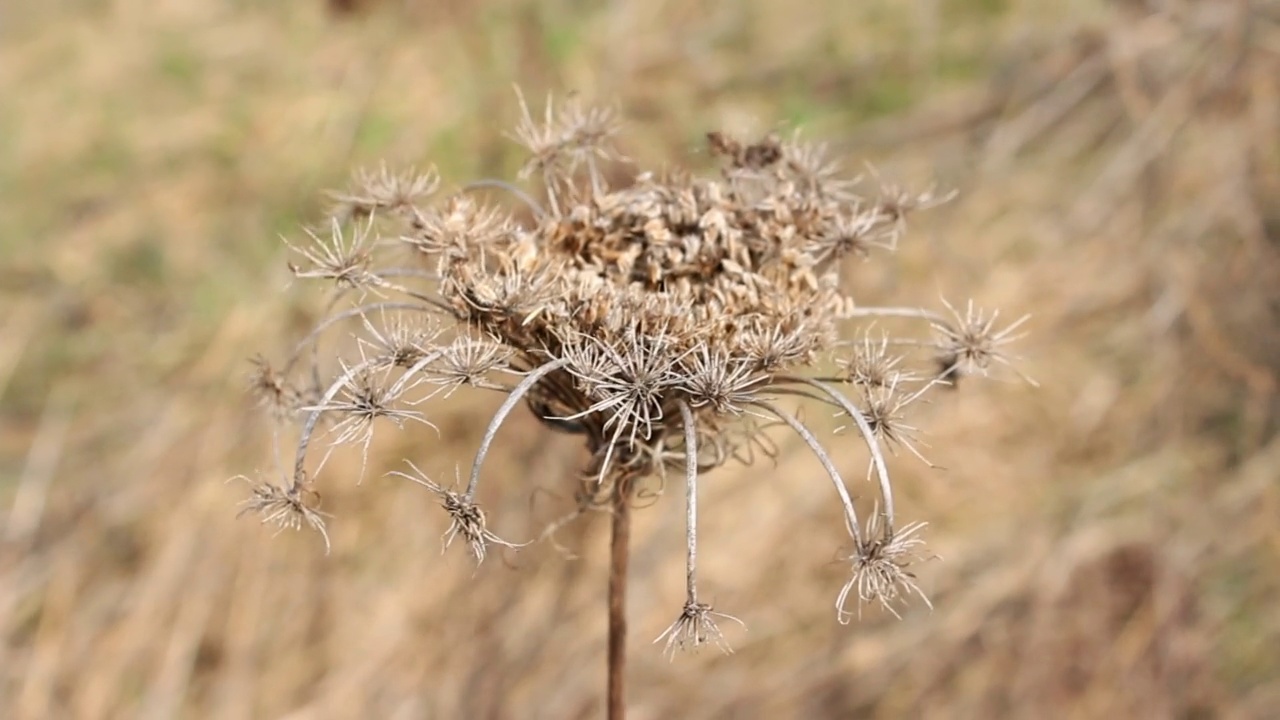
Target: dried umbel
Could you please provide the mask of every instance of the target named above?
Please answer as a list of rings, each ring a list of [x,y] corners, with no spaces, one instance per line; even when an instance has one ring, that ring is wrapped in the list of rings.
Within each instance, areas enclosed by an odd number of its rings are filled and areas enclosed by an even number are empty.
[[[847,257],[870,259],[897,246],[910,213],[947,199],[844,176],[822,147],[772,136],[748,143],[714,132],[708,140],[722,167],[712,176],[639,172],[621,186],[614,114],[570,103],[535,117],[521,99],[523,115],[514,137],[530,151],[520,176],[535,183],[534,191],[491,179],[445,193],[435,172],[365,172],[337,198],[329,231],[292,244],[295,276],[332,285],[329,314],[276,371],[261,360],[254,384],[278,417],[302,424],[290,476],[257,492],[249,505],[280,526],[324,528],[313,485],[324,473],[309,451],[349,443],[367,449],[376,426],[430,427],[429,399],[466,386],[505,393],[506,399],[491,420],[466,480],[447,490],[416,469],[404,476],[432,490],[451,519],[445,543],[461,535],[478,563],[491,545],[518,547],[496,535],[475,497],[485,460],[504,421],[522,404],[552,428],[582,437],[588,453],[576,490],[578,514],[595,506],[626,507],[644,477],[683,471],[687,498],[687,595],[673,626],[658,638],[671,650],[711,643],[724,647],[715,619],[737,619],[715,611],[697,597],[697,483],[701,475],[734,459],[748,461],[773,447],[765,432],[780,425],[791,430],[813,451],[840,501],[851,544],[849,581],[838,594],[838,619],[848,621],[847,601],[891,605],[918,590],[909,563],[924,557],[920,523],[899,524],[884,449],[920,455],[917,430],[904,419],[918,398],[940,385],[1011,363],[1003,351],[1025,318],[1006,327],[970,304],[964,313],[862,306],[840,287],[838,268]],[[793,412],[797,400],[834,411],[848,430],[834,440],[853,438],[868,449],[876,499],[859,509],[823,440]],[[320,338],[344,325],[357,335],[350,358],[319,352]],[[920,336],[894,337],[870,326],[890,317],[918,323]],[[508,206],[485,204],[483,196],[510,197]]]

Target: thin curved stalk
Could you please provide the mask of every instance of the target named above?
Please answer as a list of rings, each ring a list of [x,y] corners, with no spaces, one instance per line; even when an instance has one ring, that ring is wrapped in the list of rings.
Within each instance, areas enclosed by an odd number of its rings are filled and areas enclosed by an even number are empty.
[[[843,479],[831,459],[812,432],[793,416],[783,411],[767,401],[761,400],[753,404],[772,413],[785,423],[804,440],[823,466],[833,483],[844,507],[847,526],[855,542],[861,542],[862,537],[859,524],[852,500]]]
[[[391,277],[411,277],[429,281],[439,281],[442,279],[439,274],[414,268],[398,267],[393,267],[370,271],[374,275],[380,278]]]
[[[467,501],[473,502],[482,464],[499,429],[512,410],[538,381],[550,373],[570,363],[568,358],[561,358],[540,366],[528,373],[525,377],[508,395],[506,399],[494,415],[479,446],[470,477],[464,496]]]
[[[790,388],[774,386],[769,389],[770,394],[794,396],[810,401],[824,404],[837,409],[841,409],[840,405],[834,402],[824,395],[817,394],[802,388]],[[779,378],[775,379],[780,382],[787,382],[789,379]]]
[[[427,304],[450,316],[457,316],[455,309],[435,298],[402,286],[388,283],[382,287],[396,291]]]
[[[885,507],[884,515],[886,523],[886,532],[888,537],[892,537],[894,530],[894,505],[891,485],[885,460],[877,438],[865,416],[851,401],[836,389],[819,381],[799,376],[786,376],[777,379],[786,382],[797,382],[810,385],[832,398],[856,423],[869,449],[879,482],[881,494]]]
[[[678,402],[684,425],[686,465],[686,537],[687,543],[686,584],[688,604],[696,604],[696,538],[697,516],[697,481],[698,473],[696,428],[694,415],[687,403],[682,400]]]
[[[921,319],[942,324],[947,324],[946,318],[938,313],[921,308],[903,307],[861,307],[852,309],[845,317],[851,318],[868,317],[895,317]]]
[[[545,220],[547,216],[546,212],[534,198],[521,188],[509,182],[493,179],[483,179],[466,184],[461,191],[471,191],[486,188],[492,188],[504,190],[510,193],[520,200],[533,211],[538,220]]]
[[[303,474],[307,449],[319,417],[323,414],[325,407],[345,384],[361,372],[387,361],[386,357],[376,357],[360,363],[350,368],[340,377],[330,385],[318,403],[314,405],[304,424],[296,452],[295,457],[293,482],[296,486]]]

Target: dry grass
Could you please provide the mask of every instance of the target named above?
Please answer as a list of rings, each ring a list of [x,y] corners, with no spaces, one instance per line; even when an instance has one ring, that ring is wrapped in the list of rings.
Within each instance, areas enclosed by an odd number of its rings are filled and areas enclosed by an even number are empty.
[[[1229,2],[1173,3],[1177,16],[1141,14],[1127,3],[743,3],[741,11],[675,2],[619,2],[592,12],[566,2],[414,3],[335,24],[317,4],[65,2],[6,11],[0,72],[0,120],[0,519],[0,715],[7,717],[598,717],[601,707],[606,522],[567,527],[559,538],[579,559],[542,547],[475,570],[463,555],[438,556],[441,523],[423,492],[378,477],[387,457],[418,453],[439,469],[468,458],[494,406],[458,400],[437,421],[444,438],[423,451],[409,433],[378,438],[364,485],[330,483],[332,556],[308,535],[280,535],[233,515],[244,490],[225,479],[268,462],[268,426],[243,390],[249,354],[314,321],[288,294],[279,234],[319,215],[316,190],[338,185],[351,166],[386,158],[437,162],[447,176],[509,175],[519,160],[490,120],[511,117],[510,82],[618,99],[633,156],[684,157],[703,130],[796,121],[900,177],[960,186],[962,199],[929,218],[893,264],[845,269],[876,302],[918,298],[922,288],[1034,313],[1026,369],[1044,387],[974,385],[917,411],[942,473],[899,462],[899,504],[934,521],[929,545],[945,559],[919,569],[936,608],[838,627],[825,603],[846,576],[827,531],[841,522],[821,484],[799,493],[791,477],[819,472],[799,446],[787,445],[776,469],[719,470],[703,484],[701,571],[717,605],[742,609],[749,633],[724,628],[738,653],[666,660],[658,646],[631,653],[634,717],[1027,716],[1265,717],[1280,701],[1280,475],[1276,381],[1280,371],[1280,215],[1280,7]],[[511,535],[528,535],[559,509],[547,492],[581,463],[576,442],[519,417],[493,456],[530,489],[480,498]],[[635,515],[632,636],[657,636],[682,596],[680,497],[671,492]],[[355,478],[360,458],[334,459]]]

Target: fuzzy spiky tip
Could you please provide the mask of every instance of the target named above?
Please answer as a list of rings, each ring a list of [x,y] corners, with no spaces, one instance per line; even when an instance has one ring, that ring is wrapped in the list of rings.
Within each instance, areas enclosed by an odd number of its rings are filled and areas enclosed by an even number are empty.
[[[693,652],[708,645],[713,645],[725,654],[730,654],[734,651],[724,638],[716,619],[733,621],[745,629],[745,624],[739,619],[731,615],[714,611],[711,605],[688,600],[675,621],[652,642],[663,644],[663,652],[671,660],[679,652],[686,651]]]
[[[1024,337],[1026,333],[1017,331],[1030,319],[1030,315],[1025,315],[1003,327],[997,326],[999,311],[987,311],[976,306],[972,300],[968,300],[963,313],[943,298],[943,302],[952,317],[947,319],[938,319],[932,323],[936,336],[937,361],[942,379],[954,381],[965,375],[987,376],[997,365],[1011,370],[1030,385],[1038,387],[1038,383],[1017,368],[1016,361],[1020,359],[1007,353],[1007,346]]]
[[[877,604],[895,616],[900,617],[896,606],[903,603],[909,595],[915,594],[932,610],[932,603],[917,583],[916,575],[909,569],[913,563],[934,558],[925,551],[923,539],[918,535],[928,524],[921,522],[911,523],[895,531],[887,530],[878,513],[872,515],[864,534],[856,539],[854,551],[847,558],[851,565],[851,576],[839,593],[836,604],[838,621],[846,625],[855,615],[860,617],[864,604]],[[851,596],[856,596],[857,609],[851,613],[847,607]]]
[[[320,496],[316,491],[308,488],[304,482],[280,485],[264,481],[254,481],[245,476],[238,476],[232,479],[241,479],[251,485],[251,497],[241,502],[241,509],[237,516],[251,513],[259,516],[262,523],[275,525],[279,528],[278,532],[288,529],[297,531],[305,526],[319,533],[323,540],[326,554],[330,552],[331,545],[324,518],[331,516],[319,510]]]
[[[508,542],[488,529],[486,513],[466,494],[457,492],[436,483],[411,462],[406,461],[412,470],[412,474],[393,470],[390,474],[409,480],[426,488],[436,495],[442,507],[450,519],[450,525],[443,534],[441,552],[446,551],[459,537],[466,545],[478,567],[483,563],[491,544],[511,549],[518,549],[527,545]]]

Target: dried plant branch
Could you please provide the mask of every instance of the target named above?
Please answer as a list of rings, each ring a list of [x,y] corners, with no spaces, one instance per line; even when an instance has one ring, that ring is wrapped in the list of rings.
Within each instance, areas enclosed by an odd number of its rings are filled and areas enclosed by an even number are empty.
[[[733,650],[724,639],[716,623],[715,617],[733,620],[745,628],[745,624],[737,618],[723,613],[715,612],[710,604],[698,602],[696,574],[697,540],[697,483],[698,473],[696,420],[689,405],[681,400],[678,404],[684,425],[686,468],[686,600],[676,620],[655,639],[653,643],[664,642],[664,651],[672,660],[677,650],[694,650],[708,643],[713,643],[728,655]]]
[[[464,496],[469,500],[474,498],[478,485],[480,470],[499,428],[513,409],[534,386],[545,376],[567,365],[567,359],[562,358],[545,364],[529,372],[525,377],[508,395],[506,399],[494,415],[478,449],[469,481]]]
[[[826,383],[802,377],[788,378],[788,380],[809,385],[830,397],[847,415],[853,419],[864,439],[871,455],[873,465],[879,481],[881,495],[885,506],[886,525],[892,533],[894,513],[892,489],[888,471],[875,431],[871,427],[862,411],[855,406],[840,392]]]
[[[437,484],[410,461],[404,461],[412,468],[414,475],[392,470],[389,474],[404,478],[425,487],[440,498],[441,505],[451,519],[450,525],[442,536],[442,554],[460,535],[466,543],[478,567],[486,557],[488,545],[494,544],[513,549],[518,549],[527,545],[507,542],[488,529],[486,515],[466,494],[461,494]]]
[[[696,421],[688,404],[680,400],[678,404],[684,426],[686,469],[686,550],[687,554],[686,573],[686,582],[687,600],[691,603],[697,603],[696,582],[696,560],[697,542],[696,538],[697,518],[697,482],[698,474]]]
[[[848,531],[855,539],[861,537],[860,524],[851,498],[846,485],[831,459],[821,444],[809,429],[792,415],[765,401],[757,401],[760,407],[774,414],[792,429],[806,443],[822,465],[833,484],[840,498],[844,511]]]
[[[607,720],[623,720],[626,714],[625,695],[626,682],[627,604],[626,594],[628,582],[630,533],[631,529],[630,478],[625,476],[618,479],[613,492],[608,593],[607,678]]]

